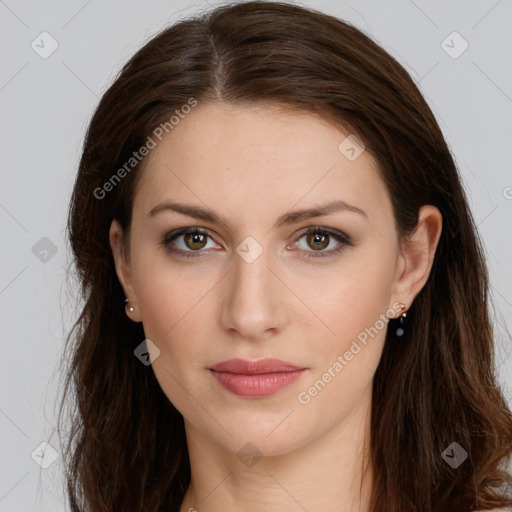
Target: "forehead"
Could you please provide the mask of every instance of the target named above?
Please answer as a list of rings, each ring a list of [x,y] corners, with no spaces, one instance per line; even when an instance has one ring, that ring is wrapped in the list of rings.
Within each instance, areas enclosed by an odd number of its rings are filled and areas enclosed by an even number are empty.
[[[366,210],[391,207],[374,158],[365,150],[356,159],[350,159],[341,151],[353,140],[350,133],[342,131],[317,115],[301,111],[285,110],[265,105],[204,104],[200,103],[164,136],[150,152],[136,191],[134,209],[145,215],[159,202],[168,200],[207,205],[212,209],[230,215],[250,216],[250,211],[275,211],[276,216],[293,207],[306,207],[340,199]]]

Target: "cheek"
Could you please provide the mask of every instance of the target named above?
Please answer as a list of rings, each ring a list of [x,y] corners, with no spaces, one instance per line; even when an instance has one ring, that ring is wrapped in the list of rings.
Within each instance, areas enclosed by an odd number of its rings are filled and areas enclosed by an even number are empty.
[[[335,422],[349,413],[369,390],[376,370],[379,364],[389,323],[387,314],[389,307],[390,281],[385,265],[362,268],[361,273],[352,273],[337,284],[324,289],[321,306],[318,310],[318,314],[333,332],[328,336],[322,337],[321,342],[316,344],[317,356],[312,374],[308,380],[300,390],[297,399],[300,409],[314,417],[325,417],[328,409],[332,417],[325,423]]]
[[[309,302],[314,305],[311,309],[318,315],[329,328],[331,336],[327,336],[331,341],[330,346],[339,349],[341,345],[349,343],[359,335],[364,339],[364,333],[378,322],[377,327],[385,332],[385,326],[381,325],[381,315],[385,315],[389,308],[393,275],[391,259],[384,254],[380,257],[374,257],[370,254],[367,258],[361,257],[357,263],[348,270],[337,273],[329,280],[329,284],[322,286],[321,292],[315,294],[316,301]]]
[[[182,323],[190,323],[189,317],[194,314],[195,309],[205,297],[214,284],[208,282],[208,272],[199,277],[196,272],[192,272],[172,262],[169,256],[160,248],[153,248],[146,250],[134,251],[132,258],[132,266],[135,283],[137,299],[142,315],[146,335],[151,339],[151,335],[159,339],[165,339],[173,335]]]
[[[161,388],[171,402],[182,414],[185,412],[197,414],[191,396],[201,396],[197,389],[196,375],[204,373],[204,348],[200,342],[204,329],[198,321],[206,292],[211,286],[197,288],[201,281],[197,276],[192,282],[177,270],[161,263],[140,267],[137,295],[142,314],[145,336],[156,344],[160,352],[158,356],[152,363],[152,368]]]

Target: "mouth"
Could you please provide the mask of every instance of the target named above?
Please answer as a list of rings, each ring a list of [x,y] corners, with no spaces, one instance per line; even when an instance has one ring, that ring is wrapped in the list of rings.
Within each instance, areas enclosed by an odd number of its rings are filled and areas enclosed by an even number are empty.
[[[219,384],[229,391],[239,396],[258,398],[270,396],[276,393],[280,390],[290,385],[302,376],[306,372],[307,368],[297,366],[285,361],[268,358],[256,361],[251,361],[240,359],[234,359],[222,362],[215,365],[209,369],[212,375]]]

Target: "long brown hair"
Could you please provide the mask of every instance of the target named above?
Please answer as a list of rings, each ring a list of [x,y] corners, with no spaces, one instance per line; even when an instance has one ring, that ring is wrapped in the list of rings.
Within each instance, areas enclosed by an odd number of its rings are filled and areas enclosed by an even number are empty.
[[[125,232],[129,232],[135,187],[146,160],[132,162],[133,152],[144,146],[164,122],[170,131],[169,117],[192,101],[203,102],[222,101],[237,104],[261,102],[314,112],[357,135],[376,160],[393,205],[397,233],[403,239],[415,229],[420,206],[432,203],[443,215],[443,229],[429,278],[408,312],[406,334],[400,339],[388,329],[381,361],[374,377],[370,450],[375,471],[372,512],[417,512],[486,510],[512,504],[509,488],[512,479],[505,466],[512,453],[512,416],[496,381],[492,327],[489,316],[488,276],[481,245],[454,160],[430,108],[404,68],[370,38],[350,24],[314,10],[286,3],[255,1],[218,7],[210,12],[179,21],[150,40],[124,66],[101,100],[88,127],[69,210],[68,233],[84,306],[67,339],[65,386],[59,417],[59,434],[67,434],[64,448],[67,488],[72,512],[178,511],[190,480],[190,468],[182,416],[163,393],[150,366],[142,365],[133,351],[145,338],[142,324],[133,323],[125,314],[123,291],[116,275],[108,234],[112,219],[119,220]],[[468,453],[468,459],[455,469],[440,456],[454,441]]]

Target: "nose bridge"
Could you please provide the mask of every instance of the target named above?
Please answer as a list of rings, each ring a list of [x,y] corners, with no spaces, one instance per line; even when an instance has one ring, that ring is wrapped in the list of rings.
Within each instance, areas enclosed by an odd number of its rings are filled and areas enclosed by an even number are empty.
[[[255,240],[248,236],[237,248],[234,257],[234,267],[230,273],[231,277],[228,282],[227,296],[223,306],[223,321],[225,329],[235,329],[241,337],[249,339],[257,339],[265,335],[265,332],[278,326],[277,322],[279,306],[278,301],[277,279],[269,268],[270,264],[270,252]]]

